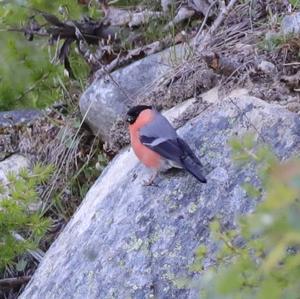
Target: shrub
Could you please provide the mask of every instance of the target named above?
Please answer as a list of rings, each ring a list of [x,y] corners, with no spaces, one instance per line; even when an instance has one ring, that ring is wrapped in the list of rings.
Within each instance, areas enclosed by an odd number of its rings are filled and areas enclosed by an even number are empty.
[[[294,299],[299,298],[300,290],[300,256],[299,252],[300,246],[300,203],[299,199],[300,191],[300,159],[294,159],[280,164],[271,151],[264,145],[255,144],[254,139],[248,134],[242,141],[234,140],[231,143],[234,153],[233,158],[243,163],[255,162],[261,182],[261,189],[248,184],[244,186],[247,192],[258,199],[263,198],[262,202],[258,204],[256,211],[252,214],[240,217],[236,230],[221,232],[219,221],[211,223],[212,237],[217,241],[220,247],[216,257],[216,264],[204,272],[201,281],[201,298],[240,298],[244,299],[251,298]],[[192,268],[201,270],[202,262],[206,255],[207,250],[202,245],[197,252],[197,258]],[[241,238],[247,242],[235,242]],[[238,243],[245,244],[238,247]]]
[[[16,257],[22,254],[27,250],[36,248],[40,240],[45,233],[50,223],[49,219],[43,217],[39,211],[39,194],[37,190],[38,186],[46,182],[53,171],[52,165],[44,166],[37,164],[30,173],[27,169],[22,169],[18,174],[12,173],[7,174],[8,182],[5,187],[2,183],[0,190],[1,197],[0,200],[0,229],[1,233],[0,238],[0,270],[3,270],[6,266],[11,265]]]

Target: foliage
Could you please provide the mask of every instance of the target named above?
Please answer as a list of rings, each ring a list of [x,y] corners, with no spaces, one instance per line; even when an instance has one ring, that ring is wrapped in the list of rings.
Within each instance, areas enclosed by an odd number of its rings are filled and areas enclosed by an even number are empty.
[[[76,26],[76,37],[68,28],[70,21],[75,21],[86,31],[88,27],[91,33],[94,29],[93,24],[89,17],[98,22],[105,15],[98,0],[87,1],[61,0],[50,1],[42,0],[13,0],[3,2],[0,8],[0,39],[2,46],[0,52],[0,61],[1,65],[0,72],[0,109],[5,110],[24,107],[43,108],[48,106],[54,102],[63,100],[66,93],[64,87],[75,80],[80,82],[74,85],[83,87],[88,76],[89,68],[86,62],[88,55],[83,58],[82,49],[80,55],[74,51],[74,42],[79,40],[78,35],[78,30]],[[176,26],[165,30],[165,27],[175,15],[175,5],[172,5],[170,12],[163,17],[151,19],[148,23],[134,28],[134,35],[128,37],[133,28],[125,28],[118,33],[121,41],[114,41],[116,49],[110,50],[103,56],[104,64],[109,63],[121,51],[125,51],[140,44],[151,43],[170,35],[175,37],[175,32],[181,28]],[[134,5],[152,10],[160,9],[160,1],[154,0],[118,0],[108,4],[132,9]],[[95,52],[97,47],[94,43],[88,48],[91,53]],[[99,65],[90,61],[90,67],[94,71]],[[65,78],[63,69],[58,60],[66,66]],[[92,40],[91,36],[85,32],[83,36]],[[101,38],[100,32],[95,38]],[[92,61],[99,62],[98,58]],[[21,33],[25,32],[25,38]],[[63,27],[60,22],[64,23]]]
[[[290,34],[283,34],[282,32],[270,31],[269,31],[262,40],[258,42],[258,48],[259,48],[268,52],[272,53],[282,51],[284,50],[288,53],[293,54],[294,58],[295,59],[299,58],[300,40],[299,36],[296,34],[288,33]],[[276,23],[276,26],[279,27],[281,22],[279,19]],[[295,7],[298,5],[300,8],[300,0],[297,5],[296,1],[295,3]]]
[[[297,9],[300,8],[300,0],[289,0],[289,3],[292,5],[293,9]]]
[[[162,40],[169,32],[170,31],[164,31],[163,29],[165,25],[167,25],[168,22],[170,18],[169,16],[165,16],[158,19],[154,19],[149,22],[141,27],[141,32],[143,35],[145,39],[145,43],[148,44],[158,40]]]
[[[10,34],[10,36],[6,35],[1,35],[1,42],[4,46],[1,50],[0,58],[1,62],[0,76],[1,80],[0,91],[0,109],[3,110],[10,109],[14,107],[19,108],[28,106],[32,107],[41,108],[60,98],[60,91],[55,79],[59,72],[59,67],[50,64],[45,52],[35,48],[36,46],[25,41],[20,40],[18,34]],[[44,45],[40,45],[40,49]]]
[[[49,225],[49,219],[42,217],[38,209],[39,199],[37,189],[38,185],[45,184],[53,171],[52,165],[44,166],[36,164],[30,173],[27,169],[23,169],[17,174],[11,172],[7,176],[8,182],[7,186],[1,185],[0,191],[1,195],[0,202],[0,228],[1,232],[0,241],[0,270],[14,262],[15,257],[23,254],[26,250],[35,248],[46,231]]]
[[[300,40],[298,36],[293,34],[284,35],[281,33],[274,33],[269,36],[266,36],[265,39],[260,42],[259,45],[260,48],[268,52],[272,52],[277,51],[284,49],[288,49],[289,52],[298,54],[299,55],[295,57],[299,57]]]
[[[62,14],[61,19],[70,18],[79,18],[80,14],[84,14],[96,16],[97,14],[92,6],[87,7],[78,5],[76,1],[71,0],[59,1],[24,0],[24,6],[20,5],[20,1],[14,1],[4,2],[0,7],[0,39],[2,47],[0,49],[0,110],[6,110],[16,108],[30,107],[37,108],[43,108],[58,100],[63,99],[64,91],[61,82],[67,83],[67,78],[63,78],[63,67],[53,60],[55,52],[56,45],[49,47],[47,39],[41,39],[29,41],[20,33],[6,31],[10,28],[20,28],[26,24],[32,15],[34,15],[37,9],[56,14],[60,11]],[[87,76],[87,66],[78,55],[73,55],[71,63],[74,68],[78,79],[85,80]],[[77,71],[80,67],[81,72]]]
[[[80,198],[84,198],[86,194],[94,182],[95,182],[99,175],[104,169],[108,162],[107,156],[96,148],[91,154],[90,160],[89,158],[71,179],[71,188],[73,193],[78,195]]]
[[[253,136],[247,135],[240,142],[236,139],[232,140],[231,144],[234,153],[233,158],[243,163],[256,163],[262,188],[253,187],[249,183],[245,189],[251,190],[250,194],[258,199],[264,198],[258,206],[254,214],[240,217],[238,224],[238,229],[229,231],[223,232],[218,221],[212,223],[211,228],[213,239],[218,240],[219,248],[216,257],[216,264],[207,270],[202,277],[201,298],[240,298],[244,299],[251,298],[270,298],[275,299],[283,298],[288,299],[299,298],[300,290],[299,278],[300,274],[300,220],[299,216],[300,210],[300,159],[291,160],[280,164],[267,146],[263,145],[258,145]],[[197,252],[195,264],[190,268],[194,271],[202,271],[202,263],[207,251],[203,245]]]

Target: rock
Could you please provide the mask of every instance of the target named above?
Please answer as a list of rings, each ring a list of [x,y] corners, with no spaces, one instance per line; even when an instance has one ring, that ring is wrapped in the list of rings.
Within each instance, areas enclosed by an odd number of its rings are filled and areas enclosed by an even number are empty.
[[[222,94],[219,87],[215,87],[200,95],[205,103],[213,104],[218,103],[218,102],[223,100]],[[236,88],[232,90],[231,90],[228,96],[229,97],[238,97],[245,96],[249,94],[249,92],[247,89],[243,88]]]
[[[300,12],[297,12],[291,15],[286,15],[283,19],[281,23],[281,30],[284,35],[292,34],[299,35],[300,33]]]
[[[173,0],[162,0],[160,1],[163,12],[166,13],[170,10],[172,9],[173,8],[171,7],[175,5],[175,1]]]
[[[258,184],[259,180],[254,170],[254,164],[238,168],[232,160],[228,140],[234,136],[239,136],[250,130],[259,133],[281,159],[285,159],[300,152],[300,117],[276,105],[270,105],[254,97],[243,96],[222,101],[207,108],[204,112],[184,125],[178,132],[190,145],[195,152],[201,159],[207,170],[207,184],[200,184],[191,176],[180,170],[162,174],[156,182],[159,185],[146,187],[141,184],[149,175],[148,171],[139,163],[131,150],[126,149],[115,157],[90,190],[78,210],[59,237],[51,246],[20,299],[57,299],[132,298],[136,299],[153,298],[197,298],[198,294],[197,290],[186,288],[179,285],[180,279],[191,279],[199,277],[188,270],[195,257],[195,250],[201,244],[212,244],[209,234],[209,223],[218,214],[225,228],[233,228],[236,215],[253,211],[256,201],[247,197],[246,193],[240,185],[244,182]],[[212,262],[212,252],[207,262]]]
[[[300,111],[300,103],[298,102],[291,102],[286,105],[287,109],[288,109],[293,112],[294,112],[298,113],[296,112]]]
[[[211,17],[213,13],[213,12],[211,9],[211,3],[207,0],[188,0],[187,2],[187,6],[190,8],[194,9],[197,13],[200,13],[204,15],[204,16],[208,15],[208,17]]]
[[[268,61],[263,60],[263,61],[260,62],[258,66],[258,69],[262,71],[263,73],[268,74],[274,74],[275,71],[276,73],[276,68],[274,64]]]
[[[294,89],[296,91],[298,90],[299,92],[300,80],[300,69],[298,72],[292,75],[282,75],[280,79],[282,82],[286,82],[285,83],[290,89]]]
[[[4,112],[0,112],[0,128],[13,126],[20,125],[24,125],[30,123],[34,121],[43,115],[41,111],[37,110],[29,109],[19,109],[21,110],[16,110]]]
[[[111,75],[115,82],[108,77],[98,79],[94,81],[81,97],[80,102],[80,109],[83,116],[87,113],[86,117],[86,121],[96,136],[97,134],[103,140],[108,142],[109,132],[113,124],[119,116],[126,112],[129,106],[131,105],[135,95],[148,85],[167,72],[171,70],[174,59],[179,61],[183,59],[185,52],[184,46],[178,45],[158,53],[148,56],[125,67],[115,71]],[[123,90],[133,99],[130,99],[121,91]],[[115,83],[116,81],[119,86]]]
[[[30,125],[43,116],[42,112],[38,110],[28,109],[22,109],[18,110],[15,110],[3,112],[0,112],[0,161],[4,160],[7,157],[19,151],[18,146],[20,137],[19,136],[20,127],[24,127]]]
[[[37,121],[45,117],[44,113],[39,110],[29,109],[19,109],[10,111],[0,112],[0,162],[7,158],[6,157],[10,156],[15,153],[20,152],[19,146],[20,138],[20,131],[21,131],[26,129]]]
[[[30,164],[29,160],[23,156],[18,154],[15,154],[11,156],[0,162],[0,183],[5,186],[8,182],[7,178],[7,174],[10,172],[18,173],[22,168],[28,168]],[[2,196],[4,195],[0,193],[0,197],[1,199],[1,194]]]
[[[168,24],[164,26],[163,31],[165,31],[165,32],[172,29],[173,28],[178,24],[186,20],[191,18],[195,13],[195,10],[191,8],[185,6],[181,6],[174,17]],[[184,32],[183,30],[182,32]]]
[[[18,154],[15,154],[11,156],[3,161],[0,162],[0,181],[5,184],[7,183],[7,179],[6,177],[9,172],[15,172],[17,173],[20,169],[24,168],[28,168],[30,164],[29,160],[23,156]]]
[[[52,150],[61,142],[59,138],[66,136],[63,132],[70,131],[69,127],[63,115],[52,109],[49,108],[42,111],[34,110],[16,110],[2,113],[2,118],[4,114],[4,121],[0,123],[0,161],[13,154],[19,153],[29,158],[32,163],[39,161],[50,163],[57,160],[57,151]],[[53,156],[53,161],[49,158]],[[76,128],[73,128],[75,133]],[[62,129],[61,133],[58,132]],[[53,121],[54,118],[57,121]]]
[[[282,34],[281,32],[267,31],[265,34],[264,43],[264,47],[269,51],[274,51],[274,49],[276,49],[278,41],[282,39]],[[257,55],[255,54],[254,54],[255,56]]]
[[[255,53],[256,49],[254,44],[250,44],[238,43],[234,46],[234,50],[240,54],[238,55],[246,56],[255,55]]]

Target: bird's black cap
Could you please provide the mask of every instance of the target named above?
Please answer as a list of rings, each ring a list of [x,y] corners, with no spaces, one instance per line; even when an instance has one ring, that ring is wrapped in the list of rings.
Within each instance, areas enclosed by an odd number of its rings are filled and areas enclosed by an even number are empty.
[[[131,124],[133,124],[136,120],[140,113],[144,110],[148,109],[152,109],[152,106],[144,105],[138,105],[129,109],[127,113],[127,119],[125,120]]]

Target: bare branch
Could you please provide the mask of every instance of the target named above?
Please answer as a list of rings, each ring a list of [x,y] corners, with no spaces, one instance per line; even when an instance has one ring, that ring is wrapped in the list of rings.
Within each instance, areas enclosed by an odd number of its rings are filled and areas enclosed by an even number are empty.
[[[173,20],[172,20],[165,26],[163,30],[166,31],[170,28],[171,28],[180,23],[192,17],[195,13],[195,11],[194,10],[184,6],[182,6],[177,13]]]
[[[206,48],[211,37],[216,33],[218,29],[221,25],[228,14],[235,4],[236,4],[237,0],[230,0],[229,4],[226,6],[224,0],[219,0],[220,8],[220,12],[218,16],[206,34],[203,39],[199,40],[201,34],[197,34],[197,39],[194,41],[196,42],[196,46],[200,44],[201,43],[201,47],[197,49],[199,52]]]
[[[9,278],[1,279],[0,282],[0,289],[5,288],[7,288],[11,289],[19,287],[24,284],[28,282],[31,278],[31,276],[20,276],[22,277]]]
[[[215,2],[212,2],[208,9],[206,15],[205,13],[205,17],[204,20],[203,20],[200,28],[196,35],[195,40],[198,40],[200,37],[205,25],[206,25],[207,20],[210,15],[211,10],[213,7],[217,2],[218,1],[213,1]]]

